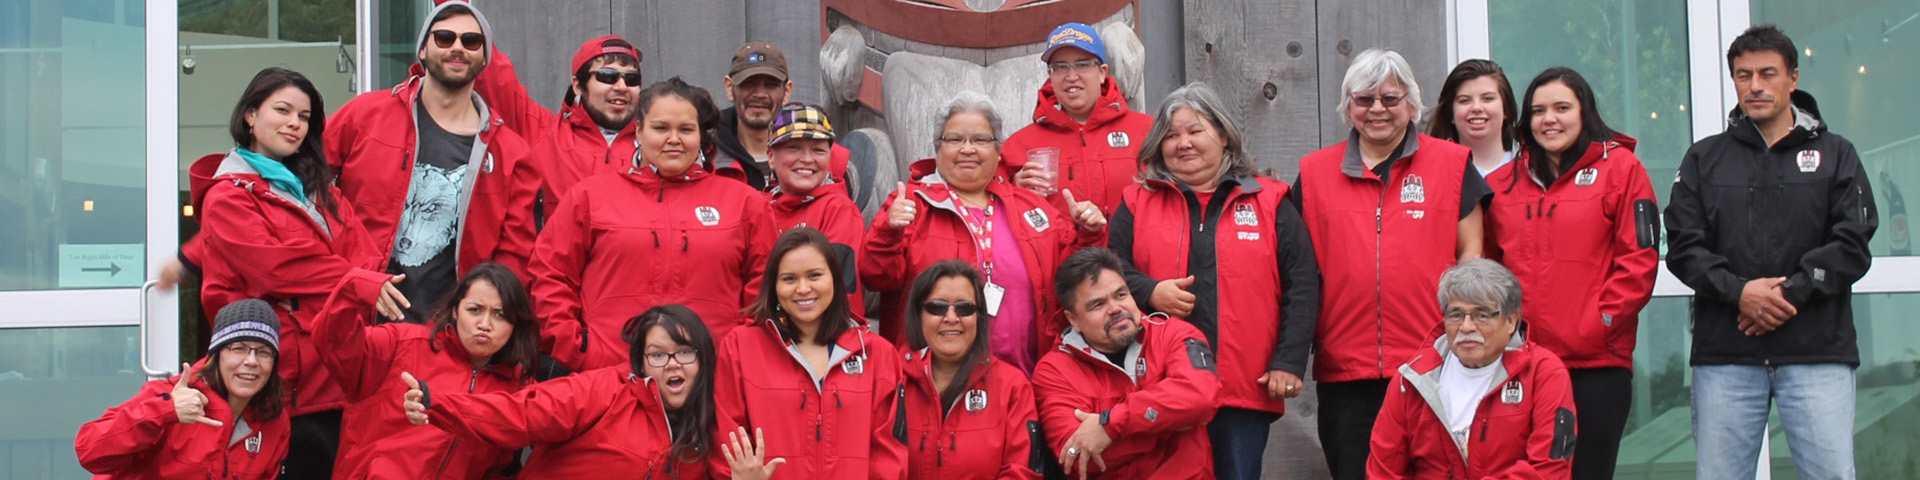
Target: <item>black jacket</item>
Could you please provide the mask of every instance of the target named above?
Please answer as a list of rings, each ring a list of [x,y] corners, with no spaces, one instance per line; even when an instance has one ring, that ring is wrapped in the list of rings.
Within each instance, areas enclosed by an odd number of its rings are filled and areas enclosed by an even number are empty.
[[[730,107],[721,111],[718,124],[714,128],[715,134],[711,138],[718,149],[712,160],[713,168],[736,168],[744,174],[744,180],[752,187],[763,192],[768,190],[773,173],[757,163],[740,142],[737,129],[738,116],[737,107]]]
[[[1736,108],[1726,131],[1693,144],[1682,161],[1665,213],[1669,239],[1668,266],[1679,279],[1694,289],[1692,365],[1845,363],[1857,367],[1859,360],[1850,298],[1852,285],[1866,273],[1872,260],[1867,244],[1877,227],[1877,214],[1868,178],[1852,143],[1827,131],[1812,96],[1800,91],[1793,92],[1795,128],[1769,149],[1754,123]],[[1738,330],[1738,302],[1745,283],[1751,279],[1785,276],[1784,296],[1799,312],[1774,332],[1749,337]]]

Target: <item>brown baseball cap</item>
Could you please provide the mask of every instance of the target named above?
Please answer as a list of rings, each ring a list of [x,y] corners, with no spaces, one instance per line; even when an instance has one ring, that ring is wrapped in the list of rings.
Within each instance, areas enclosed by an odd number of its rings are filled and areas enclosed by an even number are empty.
[[[741,82],[755,75],[768,75],[783,83],[788,80],[787,61],[779,48],[767,42],[755,41],[743,46],[734,54],[728,76],[736,82]]]

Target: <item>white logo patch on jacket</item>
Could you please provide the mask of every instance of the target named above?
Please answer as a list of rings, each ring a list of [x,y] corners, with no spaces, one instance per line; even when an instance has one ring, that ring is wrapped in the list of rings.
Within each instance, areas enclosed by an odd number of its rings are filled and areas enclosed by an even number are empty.
[[[1049,220],[1045,211],[1041,208],[1035,208],[1024,213],[1025,219],[1029,225],[1037,231],[1043,232],[1049,227]]]
[[[983,411],[988,405],[988,395],[985,390],[977,389],[966,391],[965,401],[965,407],[968,412],[976,412]]]
[[[1234,224],[1242,226],[1259,226],[1258,218],[1252,203],[1239,203],[1235,205],[1234,218]]]
[[[1110,147],[1115,148],[1120,148],[1130,146],[1130,139],[1127,133],[1118,131],[1110,133],[1107,138]]]
[[[1597,168],[1587,168],[1578,171],[1576,175],[1575,184],[1579,186],[1589,186],[1593,184],[1597,178],[1598,172]]]
[[[1523,387],[1519,381],[1515,380],[1507,383],[1503,389],[1502,394],[1502,402],[1508,404],[1519,404],[1524,398]]]
[[[1400,193],[1400,203],[1424,203],[1425,199],[1423,181],[1418,175],[1410,175],[1403,180]]]
[[[705,226],[716,226],[720,221],[720,213],[716,208],[709,206],[700,206],[695,209],[696,217],[701,224]]]
[[[1796,163],[1800,172],[1805,173],[1811,173],[1815,171],[1819,168],[1821,161],[1821,156],[1819,151],[1810,149],[1800,151],[1797,155]]]

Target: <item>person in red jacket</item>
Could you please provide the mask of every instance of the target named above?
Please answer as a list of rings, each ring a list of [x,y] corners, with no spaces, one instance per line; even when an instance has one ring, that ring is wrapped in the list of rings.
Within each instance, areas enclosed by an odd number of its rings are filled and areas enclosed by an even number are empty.
[[[1574,401],[1565,366],[1551,350],[1527,344],[1520,281],[1491,259],[1471,259],[1449,269],[1439,280],[1439,303],[1444,310],[1444,335],[1398,368],[1370,436],[1372,455],[1366,464],[1369,479],[1568,479],[1575,452],[1577,425]]]
[[[1082,23],[1066,23],[1053,30],[1041,60],[1047,64],[1048,81],[1041,86],[1032,116],[1033,123],[1009,136],[1002,148],[1005,155],[1002,168],[1011,172],[1016,184],[1046,196],[1056,209],[1064,211],[1070,207],[1061,191],[1073,190],[1079,199],[1091,202],[1110,218],[1120,203],[1123,190],[1134,184],[1138,167],[1136,158],[1154,118],[1129,108],[1115,80],[1110,76],[1104,45],[1095,29]],[[1055,156],[1051,170],[1029,160],[1050,153]]]
[[[1412,125],[1423,107],[1419,87],[1406,60],[1392,51],[1370,50],[1355,56],[1342,81],[1340,108],[1352,129],[1346,140],[1302,157],[1299,176],[1290,194],[1306,222],[1323,279],[1319,319],[1315,328],[1313,373],[1319,405],[1318,432],[1332,477],[1341,480],[1365,477],[1369,433],[1395,365],[1419,351],[1429,326],[1426,320],[1439,316],[1430,299],[1440,273],[1457,261],[1481,256],[1482,205],[1491,192],[1470,161],[1470,149],[1418,133]]]
[[[236,147],[228,154],[203,156],[191,168],[191,189],[202,231],[183,248],[184,257],[195,261],[203,274],[200,299],[204,312],[220,312],[230,303],[245,298],[263,298],[273,305],[280,318],[279,375],[286,381],[293,446],[286,465],[298,478],[327,478],[334,462],[342,407],[348,402],[322,362],[322,355],[309,338],[314,320],[334,286],[352,272],[374,272],[385,263],[357,216],[354,207],[333,185],[320,142],[327,125],[324,102],[311,82],[299,73],[277,67],[258,72],[235,107],[228,126]],[[395,319],[410,301],[397,289],[384,289],[380,302],[382,315]]]
[[[531,284],[546,350],[559,362],[575,372],[628,363],[620,332],[628,319],[657,305],[683,304],[697,312],[718,339],[746,322],[740,311],[757,297],[772,229],[766,198],[747,186],[709,174],[697,163],[701,134],[697,114],[700,104],[712,104],[706,92],[675,77],[649,86],[639,97],[641,157],[645,164],[623,174],[591,177],[566,194],[535,247]]]
[[[1527,109],[1521,115],[1523,153],[1510,167],[1497,170],[1487,179],[1498,191],[1487,214],[1488,256],[1505,263],[1528,293],[1525,300],[1534,343],[1557,354],[1567,366],[1579,408],[1582,439],[1573,461],[1574,476],[1581,479],[1612,479],[1620,441],[1633,399],[1632,370],[1639,311],[1649,302],[1658,269],[1659,211],[1647,172],[1633,152],[1636,140],[1611,130],[1602,119],[1591,87],[1576,71],[1557,66],[1540,73],[1527,89]]]
[[[403,372],[445,392],[511,392],[525,385],[532,373],[539,337],[528,294],[513,272],[496,263],[483,263],[467,273],[445,301],[439,302],[430,325],[395,323],[367,326],[376,294],[403,279],[377,272],[356,273],[341,282],[315,326],[314,341],[327,346],[326,363],[350,401],[343,418],[341,450],[335,469],[336,479],[389,478],[431,478],[478,479],[496,475],[511,459],[511,451],[480,442],[462,442],[452,435],[430,429],[407,429],[404,412],[392,399],[408,388],[398,379]]]
[[[432,314],[426,309],[438,302],[464,273],[481,263],[494,260],[523,275],[535,235],[529,207],[538,186],[514,173],[528,153],[528,146],[473,90],[474,80],[493,59],[487,40],[492,32],[482,13],[466,2],[455,0],[439,4],[429,13],[416,42],[417,63],[410,68],[411,78],[389,90],[364,93],[346,103],[335,115],[325,138],[328,165],[338,174],[337,183],[348,201],[360,207],[366,230],[384,259],[387,273],[407,275],[398,288],[417,303],[406,311],[404,321],[423,324]]]
[[[1285,400],[1300,394],[1320,301],[1319,274],[1311,239],[1296,207],[1287,198],[1288,185],[1258,175],[1241,129],[1209,87],[1196,83],[1175,90],[1163,102],[1141,159],[1143,183],[1129,188],[1111,223],[1109,246],[1129,263],[1126,277],[1134,298],[1145,299],[1152,310],[1186,320],[1206,336],[1218,359],[1224,404],[1208,427],[1217,476],[1224,479],[1259,479],[1271,423],[1285,413]]]
[[[1110,250],[1098,246],[1077,252],[1061,264],[1054,283],[1071,327],[1062,335],[1058,349],[1047,353],[1033,374],[1033,386],[1039,401],[1038,414],[1050,446],[1069,475],[1107,479],[1215,479],[1210,443],[1205,427],[1221,404],[1221,385],[1215,373],[1216,358],[1202,333],[1186,322],[1158,316],[1143,319],[1124,277],[1124,260]]]
[[[149,479],[214,478],[230,480],[276,479],[289,448],[289,422],[284,408],[285,383],[278,373],[279,315],[271,305],[260,299],[244,299],[220,309],[207,358],[192,366],[183,363],[181,374],[171,379],[149,381],[129,400],[80,427],[75,439],[75,450],[81,467],[103,479]]]
[[[855,271],[855,248],[863,245],[865,226],[862,214],[829,170],[836,136],[823,109],[817,106],[794,103],[786,105],[772,122],[773,137],[769,141],[769,164],[779,181],[769,194],[775,236],[797,227],[811,227],[824,233],[833,244],[836,260],[843,263],[843,271]],[[864,295],[856,275],[845,275],[839,288],[848,293],[853,317],[867,319]]]
[[[900,480],[906,472],[906,449],[896,435],[896,407],[902,359],[893,346],[853,318],[839,278],[850,273],[832,259],[831,242],[817,230],[804,227],[788,231],[775,243],[757,301],[749,310],[757,322],[721,339],[715,385],[718,430],[739,439],[745,431],[761,432],[766,437],[751,447],[763,455],[709,455],[714,478],[725,478],[737,471],[757,473],[766,469],[773,479],[843,480],[860,479]],[[759,463],[761,457],[782,460],[778,466]]]
[[[980,309],[984,296],[980,276],[970,265],[956,261],[942,261],[920,273],[908,295],[916,322],[906,331],[910,348],[906,358],[896,434],[903,434],[908,454],[908,480],[967,479],[1039,479],[1046,462],[1045,445],[1039,429],[1033,391],[1025,373],[991,356],[989,346],[990,317]]]
[[[889,199],[886,213],[875,217],[859,260],[860,279],[883,297],[880,303],[881,328],[889,339],[898,339],[904,330],[902,293],[919,272],[937,262],[954,258],[978,265],[985,278],[985,311],[996,320],[991,342],[995,356],[1029,373],[1042,352],[1051,349],[1063,325],[1055,320],[1056,303],[1048,287],[1058,261],[1077,249],[1105,241],[1105,216],[1088,201],[1072,202],[1073,210],[1064,216],[1034,192],[1005,183],[998,175],[1001,123],[990,99],[969,90],[949,102],[938,123],[935,158],[914,162],[912,186],[902,181]]]
[[[755,41],[740,46],[731,59],[728,73],[722,80],[725,97],[734,105],[714,113],[709,146],[708,168],[721,176],[735,179],[762,191],[772,192],[784,181],[771,165],[771,139],[775,136],[773,123],[785,104],[789,103],[793,89],[785,56],[779,47],[767,42]],[[838,144],[830,146],[826,173],[833,181],[826,186],[852,197],[849,173],[850,151]]]
[[[615,471],[625,476],[675,480],[708,479],[706,464],[715,426],[712,373],[717,366],[714,342],[698,315],[680,304],[656,306],[630,320],[623,332],[629,342],[629,363],[574,374],[533,385],[516,392],[473,394],[438,389],[405,375],[402,380],[409,389],[401,396],[408,421],[415,425],[429,425],[465,439],[507,449],[535,446],[535,451],[516,479],[568,479],[604,477]]]
[[[563,97],[559,112],[550,111],[535,102],[519,81],[510,57],[496,48],[489,66],[477,76],[474,89],[502,119],[505,126],[530,142],[532,151],[514,172],[521,183],[539,185],[532,204],[535,229],[542,229],[564,194],[586,178],[602,174],[622,174],[635,167],[637,95],[642,88],[641,52],[625,39],[613,34],[584,41],[572,57],[568,74],[572,80]]]

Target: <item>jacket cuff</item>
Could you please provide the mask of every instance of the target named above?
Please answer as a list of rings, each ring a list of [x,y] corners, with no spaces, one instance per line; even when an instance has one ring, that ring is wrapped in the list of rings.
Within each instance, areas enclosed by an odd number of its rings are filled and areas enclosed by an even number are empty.
[[[183,267],[194,276],[203,276],[203,270],[198,264],[192,261],[186,253],[183,249],[177,250],[176,257]]]
[[[1804,272],[1799,272],[1792,275],[1780,285],[1784,298],[1797,309],[1803,307],[1812,297],[1815,287],[1809,276]]]

